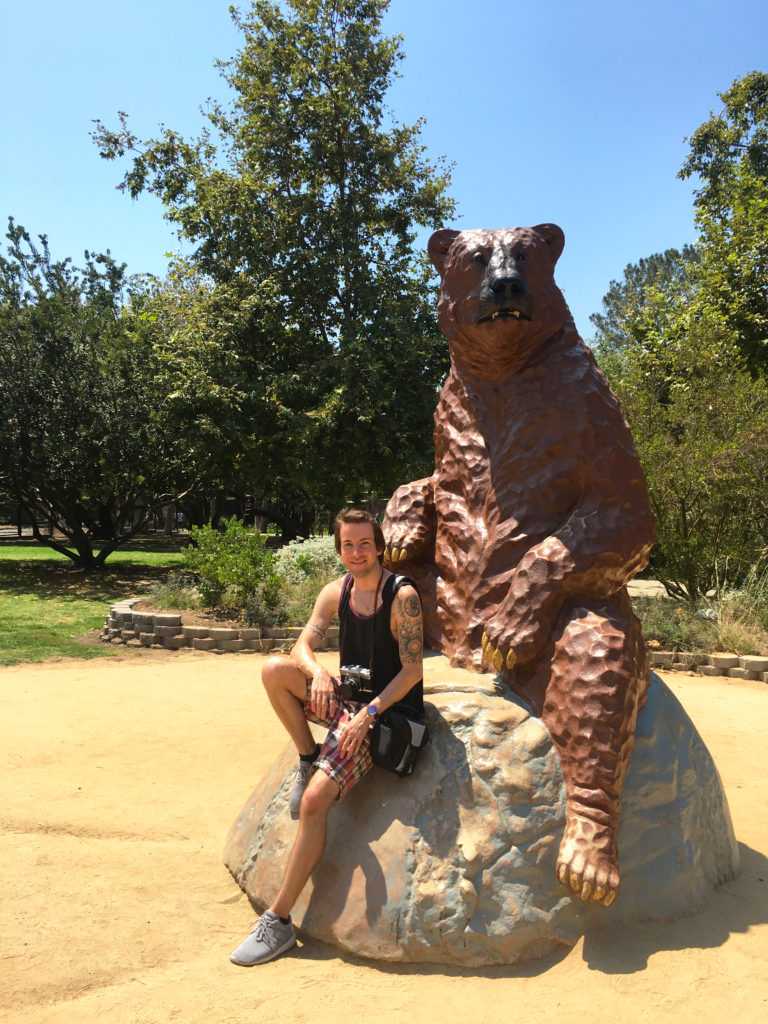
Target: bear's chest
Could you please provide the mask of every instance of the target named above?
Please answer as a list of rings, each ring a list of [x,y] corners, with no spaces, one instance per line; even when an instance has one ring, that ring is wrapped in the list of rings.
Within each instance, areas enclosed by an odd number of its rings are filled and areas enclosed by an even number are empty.
[[[468,519],[482,527],[484,542],[530,544],[531,538],[550,534],[569,517],[583,489],[590,443],[588,427],[578,409],[569,403],[557,403],[553,394],[549,401],[542,401],[541,388],[519,388],[491,403],[467,389],[452,387],[443,392],[436,436],[437,476],[435,497],[438,520],[455,523]]]

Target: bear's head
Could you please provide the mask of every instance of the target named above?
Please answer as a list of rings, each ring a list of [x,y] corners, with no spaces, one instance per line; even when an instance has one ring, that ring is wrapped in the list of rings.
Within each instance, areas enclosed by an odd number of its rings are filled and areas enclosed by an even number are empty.
[[[566,303],[554,280],[554,268],[564,246],[564,234],[556,224],[541,224],[531,228],[459,231],[443,229],[433,234],[427,246],[430,258],[440,274],[441,282],[438,316],[441,329],[449,341],[454,362],[480,375],[498,379],[520,369],[571,318]]]

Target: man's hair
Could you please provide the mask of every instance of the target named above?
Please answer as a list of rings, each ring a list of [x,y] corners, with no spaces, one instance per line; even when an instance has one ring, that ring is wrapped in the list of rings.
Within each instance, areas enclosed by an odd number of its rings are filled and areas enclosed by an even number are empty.
[[[341,528],[343,524],[368,524],[372,526],[376,550],[379,554],[379,561],[381,562],[386,544],[380,524],[372,514],[362,509],[353,509],[345,508],[339,512],[334,522],[334,529],[335,549],[339,555],[341,551]]]

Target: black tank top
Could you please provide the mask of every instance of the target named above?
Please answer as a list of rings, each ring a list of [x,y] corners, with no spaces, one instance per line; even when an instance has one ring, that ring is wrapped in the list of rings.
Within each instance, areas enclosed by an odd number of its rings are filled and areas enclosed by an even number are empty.
[[[390,624],[391,610],[395,594],[403,585],[416,586],[408,577],[391,574],[382,587],[382,606],[374,615],[363,617],[356,614],[351,607],[350,598],[353,583],[352,576],[348,573],[343,582],[338,611],[340,626],[339,635],[340,665],[359,665],[372,668],[370,688],[373,697],[381,693],[402,668],[398,645],[392,635]],[[398,703],[410,705],[418,714],[423,714],[423,681],[419,680]]]

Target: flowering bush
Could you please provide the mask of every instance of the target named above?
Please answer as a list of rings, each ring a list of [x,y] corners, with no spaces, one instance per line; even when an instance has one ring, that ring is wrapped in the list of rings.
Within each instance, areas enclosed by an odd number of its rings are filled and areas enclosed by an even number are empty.
[[[334,537],[330,536],[296,540],[284,546],[277,555],[276,571],[280,577],[288,583],[298,584],[309,578],[322,585],[345,573],[344,567],[335,550]]]

